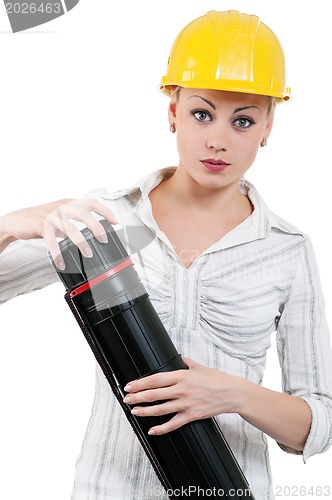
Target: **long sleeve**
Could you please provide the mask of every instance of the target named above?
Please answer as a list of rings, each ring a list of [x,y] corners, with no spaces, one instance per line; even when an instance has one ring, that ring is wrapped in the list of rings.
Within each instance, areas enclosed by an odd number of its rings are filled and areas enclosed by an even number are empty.
[[[18,241],[11,244],[0,256],[0,304],[19,295],[31,292],[58,281],[58,277],[49,260],[47,252],[46,246],[43,240],[30,240],[28,241]]]
[[[312,455],[325,452],[332,445],[332,356],[329,332],[325,315],[325,306],[314,252],[310,239],[307,238],[300,255],[296,274],[286,303],[279,322],[277,332],[277,344],[280,363],[282,370],[282,379],[283,391],[289,394],[303,398],[309,406],[312,414],[312,420],[311,429],[307,439],[303,453],[304,463]],[[280,445],[286,451],[291,452],[293,451]]]

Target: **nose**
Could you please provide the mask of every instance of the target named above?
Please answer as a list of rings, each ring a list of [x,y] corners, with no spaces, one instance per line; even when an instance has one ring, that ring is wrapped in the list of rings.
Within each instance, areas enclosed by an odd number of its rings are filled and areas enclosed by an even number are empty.
[[[208,133],[206,144],[209,149],[213,149],[217,151],[227,151],[228,148],[227,143],[227,134],[226,130],[222,127],[221,127],[219,123],[219,126],[210,127]]]

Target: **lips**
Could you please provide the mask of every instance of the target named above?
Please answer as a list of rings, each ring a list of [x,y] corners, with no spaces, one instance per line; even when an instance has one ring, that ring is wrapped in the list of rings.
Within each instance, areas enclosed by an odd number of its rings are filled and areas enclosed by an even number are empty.
[[[225,162],[222,160],[211,158],[207,159],[201,160],[201,162],[205,168],[211,171],[222,171],[226,169],[230,164]]]

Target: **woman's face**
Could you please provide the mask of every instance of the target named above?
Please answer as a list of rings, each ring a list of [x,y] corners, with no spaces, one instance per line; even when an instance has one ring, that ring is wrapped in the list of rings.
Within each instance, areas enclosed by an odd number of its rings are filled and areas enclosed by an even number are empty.
[[[179,169],[199,184],[207,188],[219,188],[237,182],[253,163],[258,149],[263,138],[268,138],[273,124],[273,109],[271,110],[271,99],[265,96],[214,90],[181,88],[179,94],[171,99],[169,110],[169,121],[175,123],[177,132],[177,143],[180,160]]]

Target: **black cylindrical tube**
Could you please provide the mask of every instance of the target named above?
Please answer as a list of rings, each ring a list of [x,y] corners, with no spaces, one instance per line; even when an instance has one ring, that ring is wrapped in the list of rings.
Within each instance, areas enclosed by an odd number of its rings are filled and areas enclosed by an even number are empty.
[[[108,237],[108,244],[103,244],[98,242],[87,228],[82,231],[93,251],[93,258],[85,258],[68,238],[59,243],[66,268],[63,272],[57,271],[67,291],[67,296],[72,303],[98,353],[97,360],[102,360],[104,372],[109,370],[117,382],[120,393],[124,395],[124,386],[132,380],[162,371],[169,371],[187,368],[157,314],[127,252],[110,224],[101,220]],[[131,423],[170,498],[175,498],[172,492],[184,492],[183,497],[190,493],[191,498],[200,498],[205,491],[205,496],[216,497],[225,497],[230,496],[235,499],[254,498],[247,481],[215,419],[213,418],[191,422],[174,431],[161,436],[149,436],[148,431],[151,427],[165,422],[170,419],[170,415],[159,417],[136,417],[126,412],[127,417]],[[177,493],[176,498],[183,498]]]

